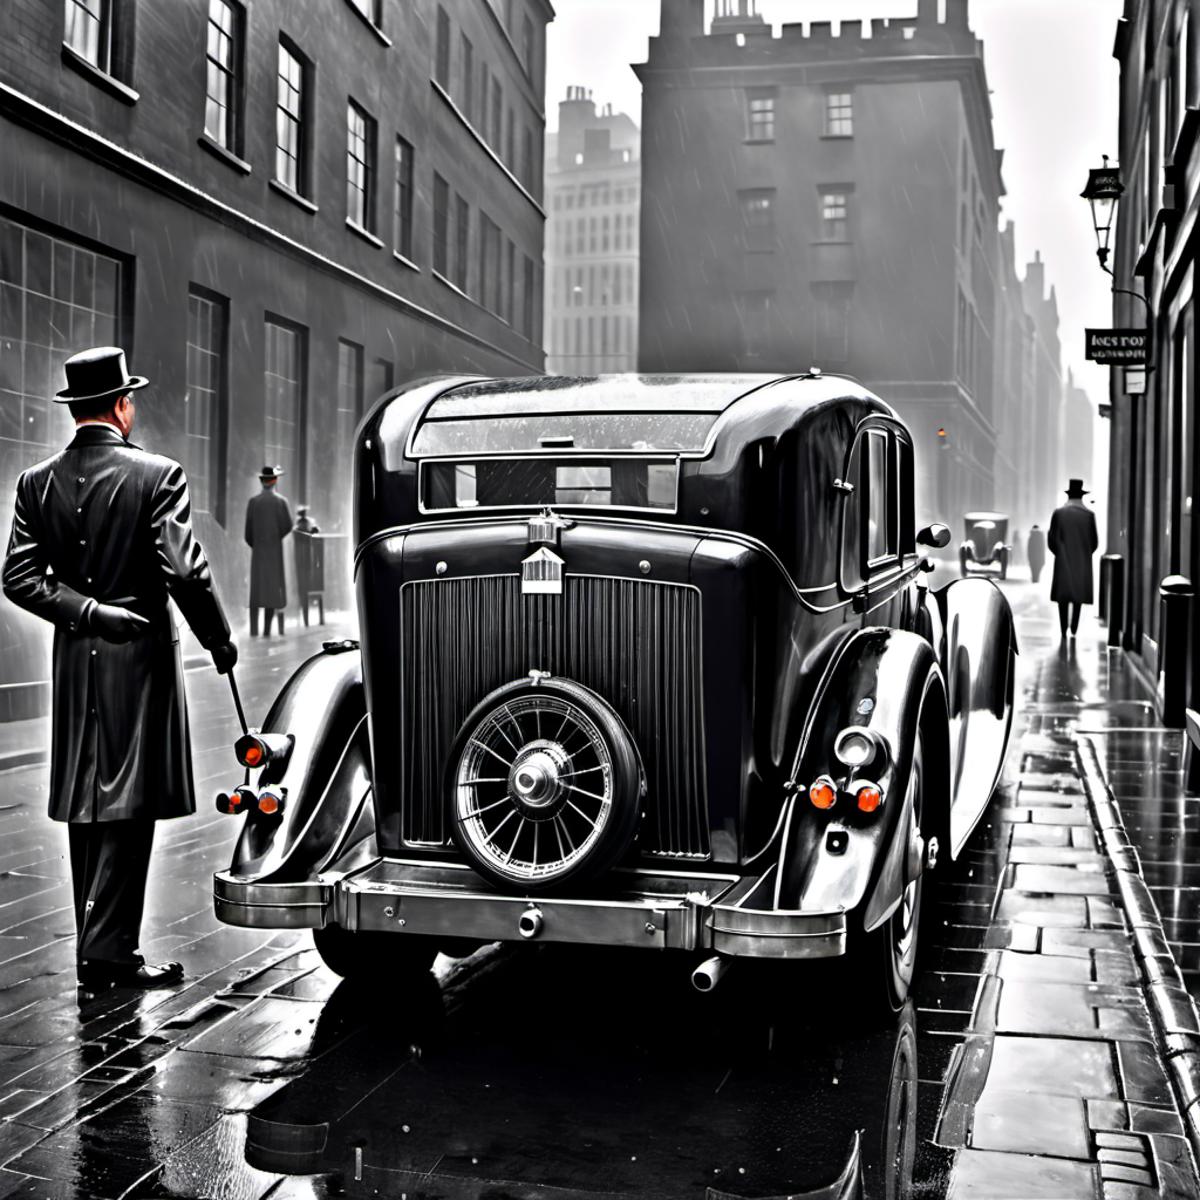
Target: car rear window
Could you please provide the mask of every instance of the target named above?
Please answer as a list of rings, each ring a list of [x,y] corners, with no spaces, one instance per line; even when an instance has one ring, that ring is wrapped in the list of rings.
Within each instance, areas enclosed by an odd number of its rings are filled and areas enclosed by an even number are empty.
[[[556,415],[530,414],[508,417],[483,417],[460,420],[426,420],[420,427],[413,444],[413,455],[422,458],[469,454],[538,453],[565,449],[589,451],[700,451],[719,413],[642,413],[582,412]]]
[[[615,458],[608,460],[561,459],[536,457],[425,462],[421,468],[422,507],[427,511],[438,511],[515,506],[593,506],[663,510],[675,510],[678,466],[676,459]]]

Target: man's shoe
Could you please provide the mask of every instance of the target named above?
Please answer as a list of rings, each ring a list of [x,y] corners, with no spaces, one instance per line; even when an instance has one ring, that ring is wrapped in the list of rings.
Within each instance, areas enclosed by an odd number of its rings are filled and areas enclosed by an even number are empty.
[[[78,978],[80,990],[93,996],[115,988],[150,989],[171,986],[183,980],[183,968],[181,963],[172,961],[156,965],[144,964],[122,968],[97,971],[81,971]]]

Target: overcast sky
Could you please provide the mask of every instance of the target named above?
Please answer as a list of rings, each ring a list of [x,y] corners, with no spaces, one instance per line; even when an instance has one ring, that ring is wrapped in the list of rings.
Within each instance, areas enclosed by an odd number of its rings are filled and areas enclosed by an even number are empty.
[[[1110,323],[1111,298],[1095,258],[1095,243],[1086,202],[1079,198],[1089,167],[1099,165],[1102,153],[1117,157],[1118,71],[1111,53],[1122,0],[971,0],[971,25],[983,40],[994,112],[996,144],[1005,150],[1003,214],[1017,223],[1019,265],[1039,248],[1047,264],[1047,279],[1058,287],[1065,369],[1069,364],[1095,404],[1107,398],[1108,369],[1083,363],[1083,327]],[[557,104],[571,83],[591,88],[597,102],[640,116],[640,86],[628,64],[645,60],[647,38],[658,32],[659,0],[554,0],[558,16],[550,28],[547,92],[549,126],[557,125]],[[916,15],[916,0],[760,0],[761,12],[774,23]]]

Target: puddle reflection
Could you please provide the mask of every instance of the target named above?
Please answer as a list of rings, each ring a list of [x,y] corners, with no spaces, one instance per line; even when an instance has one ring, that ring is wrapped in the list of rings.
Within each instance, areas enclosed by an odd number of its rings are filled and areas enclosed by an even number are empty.
[[[309,1071],[253,1110],[247,1131],[246,1160],[261,1171],[332,1175],[331,1191],[349,1196],[542,1198],[554,1193],[657,1198],[671,1196],[898,1198],[910,1195],[918,1137],[917,1034],[911,1007],[887,1028],[861,1029],[841,1014],[832,972],[740,968],[711,996],[692,992],[681,961],[590,949],[546,947],[500,956],[463,985],[427,983],[406,993],[339,987],[321,1011]]]

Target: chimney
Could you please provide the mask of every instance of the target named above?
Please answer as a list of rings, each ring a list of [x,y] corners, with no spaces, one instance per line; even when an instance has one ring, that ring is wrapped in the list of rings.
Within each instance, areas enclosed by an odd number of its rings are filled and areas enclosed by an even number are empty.
[[[660,37],[664,39],[687,39],[704,35],[704,0],[661,0]]]

